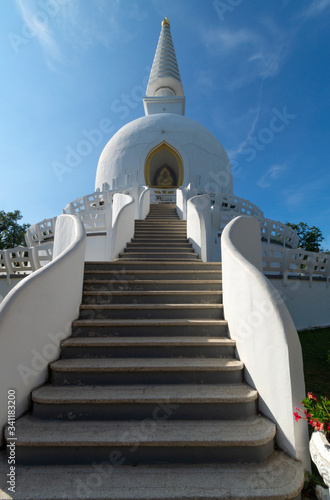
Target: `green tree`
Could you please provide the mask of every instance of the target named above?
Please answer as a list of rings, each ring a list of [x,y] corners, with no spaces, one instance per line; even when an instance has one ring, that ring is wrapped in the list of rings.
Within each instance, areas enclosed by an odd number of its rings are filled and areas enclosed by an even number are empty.
[[[0,249],[13,248],[19,245],[25,245],[25,240],[24,236],[28,227],[30,227],[30,224],[19,224],[18,222],[23,216],[19,210],[15,210],[14,212],[10,212],[0,211]]]
[[[308,226],[308,223],[300,222],[297,224],[286,222],[286,224],[294,229],[297,233],[299,237],[299,248],[309,251],[318,252],[320,251],[320,245],[324,238],[322,232],[318,227],[314,226]]]

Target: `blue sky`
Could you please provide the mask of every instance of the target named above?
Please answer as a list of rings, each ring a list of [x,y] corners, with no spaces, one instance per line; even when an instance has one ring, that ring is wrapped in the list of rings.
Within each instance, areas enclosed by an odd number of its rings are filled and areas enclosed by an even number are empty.
[[[0,158],[1,164],[0,209],[6,211],[20,209],[26,222],[34,223],[61,213],[65,205],[77,197],[93,192],[96,169],[101,151],[112,135],[126,123],[143,115],[142,98],[158,40],[162,18],[168,15],[186,97],[186,115],[208,127],[226,148],[234,168],[234,193],[258,205],[268,218],[282,221],[303,222],[320,227],[325,237],[324,248],[330,248],[330,108],[330,0],[165,0],[1,0],[0,5]],[[78,151],[69,168],[60,175],[56,166],[65,164],[68,152]],[[87,149],[80,148],[86,138],[90,145]],[[100,132],[89,135],[95,128]]]

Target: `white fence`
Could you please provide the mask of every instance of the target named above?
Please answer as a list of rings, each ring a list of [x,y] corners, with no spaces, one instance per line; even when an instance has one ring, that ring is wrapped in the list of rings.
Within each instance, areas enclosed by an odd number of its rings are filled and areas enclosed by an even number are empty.
[[[296,278],[309,280],[311,286],[313,279],[326,281],[328,287],[330,280],[330,255],[321,253],[310,252],[297,248],[299,243],[299,237],[295,230],[279,221],[264,218],[263,213],[258,207],[247,200],[231,195],[221,193],[214,197],[214,206],[217,210],[218,234],[221,235],[226,225],[239,215],[250,215],[254,216],[258,219],[260,226],[260,233],[262,242],[268,244],[263,246],[263,271],[267,276],[275,278],[283,278],[285,282],[289,279]],[[209,195],[211,200],[213,196]]]
[[[286,281],[291,278],[295,278],[308,279],[311,286],[313,279],[326,281],[328,287],[330,280],[330,255],[322,253],[310,252],[300,249],[288,249],[263,246],[263,253],[262,257],[263,263],[263,271],[267,276],[275,278],[282,278]]]
[[[241,215],[248,215],[258,217],[264,217],[264,213],[259,207],[252,203],[248,200],[232,195],[223,193],[219,193],[219,194],[215,196],[214,200],[215,204],[219,207],[221,211],[233,211]],[[211,200],[213,199],[210,195]]]
[[[44,266],[52,260],[53,250],[53,242],[55,235],[55,228],[57,217],[53,217],[34,224],[28,228],[25,238],[27,247],[20,246],[10,249],[0,250],[0,275],[6,275],[9,283],[11,275],[26,275]],[[112,228],[112,214],[113,196],[117,193],[131,195],[133,189],[129,188],[122,189],[97,191],[88,195],[78,198],[68,204],[63,210],[63,214],[75,215],[81,219],[85,228],[86,234],[90,236],[97,233],[102,233],[107,234],[108,230]],[[142,206],[141,211],[145,216],[149,209],[150,198],[146,195],[149,193],[149,188],[145,185],[140,193]]]
[[[66,206],[63,211],[64,214],[76,215],[81,218],[87,234],[102,231],[106,232],[109,223],[108,220],[108,212],[112,205],[113,196],[116,191],[95,191],[97,192],[78,198]]]
[[[46,219],[38,223],[34,224],[27,229],[27,233],[25,234],[25,238],[27,246],[30,247],[41,244],[48,241],[53,241],[55,232],[56,217],[52,218]]]
[[[260,225],[261,239],[269,244],[274,243],[281,245],[284,247],[296,248],[299,242],[299,238],[296,232],[290,227],[278,221],[274,221],[266,218],[256,217],[259,221]],[[232,210],[221,211],[219,215],[219,221],[218,230],[221,234],[227,224],[236,217],[243,214]]]
[[[9,281],[11,275],[29,274],[34,271],[44,266],[52,260],[53,250],[53,242],[49,242],[31,247],[18,246],[12,249],[0,250],[0,274],[6,274]]]

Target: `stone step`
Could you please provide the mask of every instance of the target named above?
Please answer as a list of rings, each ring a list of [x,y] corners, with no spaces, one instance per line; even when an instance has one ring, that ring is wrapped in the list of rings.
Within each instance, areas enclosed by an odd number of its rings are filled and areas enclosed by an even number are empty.
[[[162,220],[147,220],[135,221],[135,229],[151,228],[156,229],[187,229],[187,223],[186,221],[176,220],[168,220],[164,219]]]
[[[166,232],[154,231],[150,230],[150,231],[145,230],[143,231],[135,231],[133,239],[137,240],[136,239],[144,241],[164,240],[169,243],[181,238],[182,242],[187,242],[187,232]]]
[[[141,224],[139,224],[135,226],[135,231],[138,232],[146,230],[153,230],[158,232],[159,230],[174,231],[179,230],[186,231],[186,226],[181,224],[179,224],[179,222],[174,223],[159,222],[148,222],[148,221]]]
[[[222,303],[222,291],[194,291],[190,290],[178,291],[137,291],[125,290],[123,291],[105,291],[83,292],[83,304],[142,304],[146,303],[151,304],[159,304],[163,303],[180,304],[190,303],[195,304],[201,304],[210,303],[218,304]]]
[[[50,364],[50,380],[54,385],[108,385],[110,391],[111,385],[158,384],[236,384],[242,382],[243,364],[240,360],[228,358],[160,358],[156,359],[146,358],[78,358],[72,359],[60,359]]]
[[[127,243],[127,247],[125,248],[137,248],[139,249],[145,247],[147,244],[149,249],[151,247],[157,248],[160,247],[165,247],[170,249],[175,248],[179,248],[183,249],[188,248],[188,249],[192,248],[192,244],[187,241],[188,242],[169,241],[171,242],[163,241],[156,241],[150,240],[144,239],[146,240],[132,241]]]
[[[96,421],[90,422],[42,421],[29,417],[22,418],[16,424],[16,459],[18,463],[29,465],[43,465],[86,464],[107,460],[110,454],[117,453],[127,465],[177,463],[193,464],[200,461],[201,455],[204,463],[233,463],[237,462],[258,463],[270,457],[273,451],[273,442],[276,430],[275,424],[259,415],[244,421],[192,421],[150,420],[143,425],[138,421]]]
[[[145,227],[144,227],[136,229],[135,228],[134,237],[137,237],[141,235],[150,236],[148,235],[161,236],[172,236],[170,237],[178,236],[182,236],[187,237],[186,229],[184,228],[155,228],[149,226]]]
[[[238,500],[298,500],[304,481],[304,473],[300,463],[291,459],[283,452],[275,451],[268,459],[260,463],[216,464],[209,464],[135,465],[118,466],[125,463],[125,459],[118,453],[108,456],[106,461],[98,462],[89,465],[25,466],[17,466],[16,498],[23,500],[75,500],[79,498],[98,500],[167,500]],[[3,453],[0,468],[0,487],[3,492],[7,491],[8,462]],[[5,492],[0,498],[10,498]]]
[[[221,263],[217,262],[201,262],[203,261],[177,262],[173,261],[169,262],[163,262],[158,264],[154,262],[139,263],[135,261],[127,261],[123,262],[118,259],[112,262],[85,262],[85,271],[94,270],[117,270],[121,272],[132,270],[148,270],[146,271],[155,270],[177,270],[181,271],[185,270],[204,271],[222,271]]]
[[[177,215],[177,208],[175,204],[172,204],[169,208],[169,206],[165,204],[159,205],[152,205],[154,204],[150,205],[150,209],[149,214],[156,213],[172,213]]]
[[[179,236],[176,236],[172,238],[171,237],[157,238],[150,238],[149,236],[145,238],[132,238],[130,243],[151,243],[149,242],[158,243],[163,243],[167,245],[176,245],[174,244],[183,245],[187,245],[185,244],[191,245],[191,244],[188,239],[184,237],[180,238]]]
[[[124,251],[125,254],[132,253],[146,253],[165,252],[169,254],[176,253],[174,254],[181,253],[194,253],[192,246],[187,246],[183,247],[179,246],[172,246],[164,244],[162,245],[155,245],[151,243],[145,243],[143,246],[137,245],[126,247]]]
[[[230,420],[250,418],[256,415],[257,407],[257,392],[245,383],[220,385],[214,384],[203,384],[202,389],[200,385],[195,384],[171,385],[166,384],[105,386],[96,385],[86,386],[65,386],[45,385],[32,392],[33,410],[33,416],[37,418],[56,420],[131,420],[141,420],[153,418],[160,420],[191,420],[193,415],[193,420]]]
[[[178,215],[174,210],[173,212],[167,211],[150,211],[149,213],[144,220],[146,220],[154,218],[171,218],[179,220],[181,220]]]
[[[178,281],[182,280],[189,281],[221,280],[222,276],[221,271],[206,270],[204,271],[196,270],[198,271],[190,270],[153,270],[149,269],[143,270],[138,269],[134,270],[128,270],[124,269],[116,271],[117,270],[89,270],[85,271],[84,278],[86,280],[96,279],[99,280],[114,280],[116,279],[121,281],[126,280],[134,281],[135,280],[163,280],[172,281],[170,280]]]
[[[182,304],[177,304],[82,304],[80,307],[80,314],[79,319],[85,319],[89,320],[98,319],[98,320],[105,319],[169,319],[223,319],[223,308],[221,304]]]
[[[182,220],[172,219],[174,220],[163,219],[165,227],[166,226],[171,226],[169,227],[176,226],[184,226],[188,225],[186,220]],[[143,219],[145,220],[135,220],[135,227],[137,227],[147,225],[158,225],[158,221],[152,220],[153,219],[149,220]]]
[[[166,335],[171,336],[226,336],[228,332],[228,323],[224,320],[202,320],[192,319],[188,320],[164,319],[156,319],[152,320],[136,319],[100,320],[96,319],[90,320],[85,320],[77,319],[72,324],[72,334],[74,337],[79,336],[88,337],[99,336],[145,336],[149,335],[156,336],[162,336]]]
[[[135,235],[143,233],[149,234],[151,233],[158,234],[163,235],[161,234],[168,235],[186,235],[186,227],[168,227],[164,226],[164,227],[160,224],[159,224],[155,227],[148,224],[145,224],[147,225],[137,228],[135,228]]]
[[[136,291],[176,291],[180,290],[183,291],[188,288],[195,291],[199,290],[216,291],[221,291],[222,287],[222,281],[214,279],[208,280],[196,280],[192,279],[188,280],[170,280],[166,279],[152,280],[147,279],[143,280],[138,279],[134,280],[126,279],[122,280],[118,279],[111,280],[103,279],[88,279],[84,281],[84,291],[123,291],[127,290]]]
[[[166,208],[158,208],[154,210],[151,207],[149,213],[148,212],[147,217],[153,216],[154,215],[158,216],[165,215],[163,216],[169,215],[179,217],[177,212],[176,207],[170,209]]]
[[[172,210],[176,212],[177,207],[175,203],[154,203],[150,204],[150,212],[154,210],[158,211],[165,210]]]
[[[225,358],[234,357],[236,343],[232,339],[226,338],[196,337],[169,337],[164,337],[98,337],[71,337],[61,342],[61,358],[67,359],[72,358],[91,358],[95,357],[100,358],[104,357],[115,358],[119,357],[124,358],[131,358],[129,357],[141,358],[202,357],[208,357],[213,358],[220,357]]]
[[[158,222],[162,223],[165,221],[176,222],[180,222],[181,220],[178,216],[170,215],[150,215],[145,218],[144,221],[149,222]]]
[[[160,207],[160,206],[154,209],[152,205],[150,206],[150,210],[147,216],[153,215],[157,215],[161,214],[174,215],[178,217],[177,208],[176,206],[170,207],[172,208],[164,207]]]
[[[163,230],[163,229],[168,230],[182,230],[186,231],[186,226],[185,222],[183,225],[180,221],[175,222],[157,221],[153,222],[149,221],[141,221],[141,223],[135,224],[135,231],[138,231],[146,229]]]
[[[133,252],[126,253],[120,253],[119,256],[120,259],[129,259],[133,260],[133,259],[156,260],[190,260],[199,259],[198,254],[192,253],[178,252],[174,252],[168,251],[164,252],[158,251],[151,252],[146,255],[146,253],[135,251],[137,252]]]

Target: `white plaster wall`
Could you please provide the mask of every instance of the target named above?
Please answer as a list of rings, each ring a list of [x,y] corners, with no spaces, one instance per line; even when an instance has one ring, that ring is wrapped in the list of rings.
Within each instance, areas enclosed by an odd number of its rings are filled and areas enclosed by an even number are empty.
[[[223,296],[225,318],[228,322],[230,337],[236,340],[238,356],[245,363],[245,375],[247,382],[259,391],[259,410],[277,424],[277,445],[292,457],[301,460],[306,470],[310,470],[310,463],[308,447],[308,433],[306,421],[295,422],[293,413],[305,395],[305,388],[301,347],[295,326],[286,307],[277,291],[261,272],[262,264],[259,222],[255,218],[240,216],[228,224],[223,231],[222,240]]]
[[[184,165],[184,178],[183,185],[186,186],[191,182],[195,183],[198,175],[200,180],[200,188],[217,189],[217,192],[233,193],[232,174],[229,159],[224,148],[214,135],[199,123],[184,116],[166,113],[142,117],[129,123],[117,132],[108,143],[101,154],[97,170],[95,188],[101,188],[105,182],[112,186],[112,179],[118,179],[118,187],[126,186],[128,176],[135,180],[138,168],[137,181],[139,185],[145,185],[144,168],[146,156],[152,148],[165,141],[178,150],[182,157]]]
[[[76,216],[68,215],[60,215],[57,220],[55,233],[54,252],[54,260],[48,264],[30,275],[19,283],[6,297],[0,306],[0,402],[0,427],[5,426],[7,418],[6,403],[8,390],[13,388],[16,392],[16,416],[20,415],[27,410],[29,396],[32,390],[46,381],[48,374],[48,363],[58,358],[60,341],[71,334],[71,322],[78,317],[82,293],[85,247],[85,232],[83,224]]]
[[[27,276],[22,275],[18,275],[14,278],[10,278],[10,281],[8,282],[7,278],[4,274],[4,276],[0,276],[0,303],[1,303],[8,293],[19,283]]]
[[[114,226],[118,218],[118,216],[123,207],[132,202],[134,203],[134,200],[132,196],[126,194],[120,193],[115,193],[113,197],[113,201],[112,220],[112,227]],[[134,219],[134,213],[133,215],[133,221]]]
[[[85,238],[86,239],[85,261],[106,261],[108,256],[106,251],[107,247],[107,235],[100,235],[98,236],[92,235]],[[110,230],[111,232],[111,227]]]
[[[330,326],[330,285],[325,282],[313,280],[311,286],[307,280],[289,280],[285,283],[282,279],[271,279],[270,281],[279,292],[283,300],[291,315],[297,330],[301,330],[319,327],[325,327]]]
[[[118,257],[120,252],[121,254],[129,241],[130,241],[134,234],[134,223],[135,203],[132,196],[120,193],[116,193],[113,198],[113,223],[111,241],[110,261]]]
[[[192,245],[194,250],[204,262],[209,261],[208,256],[209,247],[211,235],[211,222],[210,199],[208,195],[199,195],[188,200],[187,205],[187,236]]]
[[[139,203],[138,207],[139,209],[139,219],[144,220],[148,214],[150,210],[150,189],[146,186],[142,186],[144,187],[140,188]]]
[[[186,187],[182,187],[176,190],[176,196],[177,212],[180,218],[180,219],[187,220],[187,201],[190,193],[190,189],[191,185],[190,184]]]

